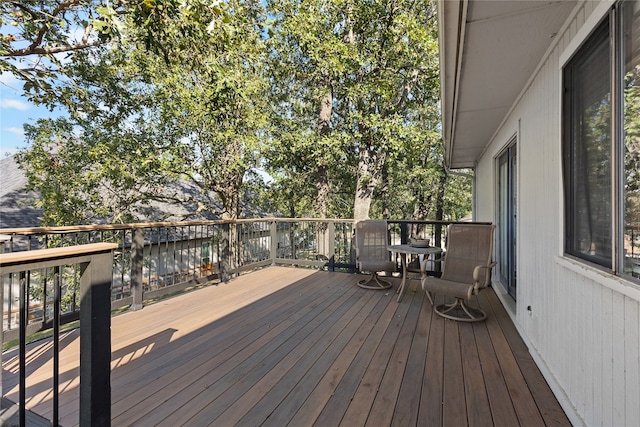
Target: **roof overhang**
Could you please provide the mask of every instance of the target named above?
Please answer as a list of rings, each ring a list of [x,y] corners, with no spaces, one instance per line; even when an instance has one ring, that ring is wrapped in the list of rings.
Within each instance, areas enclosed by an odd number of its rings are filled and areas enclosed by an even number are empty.
[[[576,5],[577,1],[515,1],[439,0],[438,5],[442,121],[446,163],[451,168],[473,168],[481,155],[548,50],[554,38]]]

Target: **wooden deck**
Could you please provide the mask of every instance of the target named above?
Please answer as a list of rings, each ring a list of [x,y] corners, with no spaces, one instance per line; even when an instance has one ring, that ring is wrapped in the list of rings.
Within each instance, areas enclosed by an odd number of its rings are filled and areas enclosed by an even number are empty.
[[[492,290],[482,294],[478,302],[490,313],[487,322],[466,325],[435,316],[417,281],[413,281],[401,304],[396,302],[394,292],[365,290],[356,286],[357,275],[272,266],[227,282],[168,299],[134,312],[127,312],[112,318],[112,426],[139,425],[316,426],[437,426],[492,425],[515,426],[561,426],[570,424]],[[78,332],[70,332],[61,339],[61,425],[72,426],[78,424]],[[51,418],[50,341],[42,341],[29,350],[28,407],[46,417]],[[3,389],[8,398],[17,401],[16,354],[7,352],[4,357]]]

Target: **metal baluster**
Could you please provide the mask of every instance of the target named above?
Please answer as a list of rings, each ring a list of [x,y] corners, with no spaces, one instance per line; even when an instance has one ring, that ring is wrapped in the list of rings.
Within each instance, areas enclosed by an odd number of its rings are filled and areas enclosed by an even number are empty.
[[[152,262],[152,258],[153,236],[153,228],[149,228],[148,233],[149,231],[149,244],[150,242],[149,251],[148,265],[147,282],[147,286],[150,291],[151,289],[151,280]],[[143,258],[144,256],[144,245],[143,247]],[[143,264],[144,266],[144,262],[143,260]]]
[[[54,266],[54,302],[53,325],[53,379],[53,418],[52,422],[53,426],[58,426],[59,418],[59,375],[60,353],[60,348],[59,344],[60,336],[61,294],[61,277],[60,266]]]
[[[19,352],[20,356],[19,365],[19,418],[20,426],[26,426],[26,335],[28,312],[28,290],[30,279],[30,271],[24,272],[20,272],[20,305],[19,338]]]
[[[176,241],[177,231],[176,227],[173,227],[172,236],[173,249],[172,250],[172,285],[175,285],[176,281]]]

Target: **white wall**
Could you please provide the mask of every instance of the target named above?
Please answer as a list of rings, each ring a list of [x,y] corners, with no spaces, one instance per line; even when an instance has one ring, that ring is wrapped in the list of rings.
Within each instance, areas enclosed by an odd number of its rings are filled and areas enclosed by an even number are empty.
[[[561,161],[561,67],[608,9],[610,2],[585,2],[572,15],[520,97],[477,165],[477,202],[476,220],[496,222],[496,158],[515,133],[518,138],[518,271],[517,300],[511,315],[550,384],[574,424],[593,426],[640,426],[640,286],[563,257],[563,215]],[[494,287],[502,286],[495,282]]]

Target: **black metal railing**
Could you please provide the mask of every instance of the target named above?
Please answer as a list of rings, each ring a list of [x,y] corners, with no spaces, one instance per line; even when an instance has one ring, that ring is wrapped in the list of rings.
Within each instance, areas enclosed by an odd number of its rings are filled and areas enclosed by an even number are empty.
[[[353,227],[352,219],[317,219],[263,218],[232,221],[212,221],[173,223],[155,223],[0,230],[0,242],[3,313],[3,344],[12,339],[20,340],[20,406],[24,409],[25,337],[44,328],[53,328],[54,359],[60,354],[57,345],[61,324],[80,318],[81,334],[84,323],[96,329],[87,337],[100,337],[104,343],[104,323],[95,323],[94,313],[108,318],[112,309],[127,306],[133,309],[141,308],[146,301],[207,281],[223,281],[246,270],[272,265],[287,265],[336,271],[356,272]],[[430,238],[432,245],[444,247],[447,221],[388,220],[391,244],[407,243],[413,238]],[[89,357],[99,365],[110,360],[110,350],[86,338],[81,350],[81,358]],[[109,248],[109,259],[96,262],[94,256],[96,245]],[[58,372],[54,372],[54,421],[57,417]],[[106,417],[104,408],[99,407],[80,417]],[[84,299],[87,290],[99,292],[99,298]],[[87,277],[99,277],[100,284],[87,284]],[[89,398],[94,398],[93,391],[86,389]],[[86,275],[88,267],[94,271]],[[102,402],[110,402],[101,395]]]
[[[355,252],[353,246],[353,219],[317,219],[263,218],[234,221],[211,221],[82,226],[0,230],[4,240],[0,252],[15,252],[102,242],[117,244],[113,259],[111,297],[111,309],[126,307],[138,309],[147,301],[205,282],[225,280],[241,272],[273,264],[290,265],[306,268],[325,268],[331,271],[356,271]],[[28,323],[40,328],[51,327],[54,300],[52,272],[45,269],[33,272],[28,293]],[[430,238],[433,245],[442,247],[446,226],[452,222],[440,221],[388,220],[391,244],[406,243],[412,238]],[[61,266],[61,274],[68,279],[62,291],[62,323],[73,321],[79,317],[78,292],[78,272],[76,266]],[[17,292],[19,287],[16,276],[2,276],[7,298],[3,307],[3,328],[10,338],[19,325]]]
[[[66,282],[62,272],[64,266],[73,265],[78,267],[79,292],[82,309],[80,313],[80,425],[109,425],[111,419],[110,396],[110,320],[111,312],[109,304],[112,273],[112,253],[117,245],[105,243],[91,244],[34,251],[0,254],[0,270],[3,276],[16,276],[19,283],[19,316],[17,365],[19,370],[17,388],[18,422],[21,427],[27,425],[26,397],[27,345],[29,306],[29,291],[33,273],[45,269],[51,272],[50,279],[53,290],[52,328],[53,332],[53,366],[51,390],[53,410],[52,425],[57,426],[59,418],[59,385],[61,303],[62,289]],[[5,398],[6,390],[2,390],[2,397]]]

